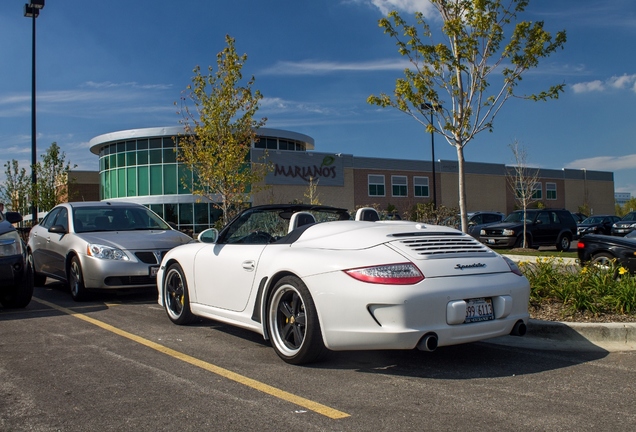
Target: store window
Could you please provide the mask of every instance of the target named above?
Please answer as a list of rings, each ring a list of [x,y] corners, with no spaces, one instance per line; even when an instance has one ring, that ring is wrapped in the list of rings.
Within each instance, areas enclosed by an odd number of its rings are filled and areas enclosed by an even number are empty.
[[[549,200],[556,200],[557,198],[557,187],[556,183],[546,183],[546,199]]]
[[[407,177],[405,176],[391,176],[392,186],[392,197],[404,197],[408,196]]]
[[[430,196],[429,185],[429,177],[413,177],[414,189],[414,197],[427,198]]]
[[[368,192],[369,196],[385,196],[385,179],[384,175],[368,175]]]

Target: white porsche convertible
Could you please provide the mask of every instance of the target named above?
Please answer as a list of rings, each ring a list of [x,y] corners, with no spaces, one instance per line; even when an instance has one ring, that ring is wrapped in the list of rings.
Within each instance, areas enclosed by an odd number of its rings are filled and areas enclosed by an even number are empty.
[[[164,256],[157,278],[159,301],[174,324],[187,324],[197,315],[255,331],[271,342],[277,354],[287,363],[300,364],[316,361],[328,350],[409,349],[434,350],[438,347],[472,342],[505,335],[524,335],[528,318],[529,284],[514,262],[496,253],[470,236],[451,228],[404,221],[380,221],[372,208],[359,209],[353,221],[346,210],[324,206],[290,205],[259,206],[243,211],[219,233],[214,228],[202,232],[196,242],[176,247]]]

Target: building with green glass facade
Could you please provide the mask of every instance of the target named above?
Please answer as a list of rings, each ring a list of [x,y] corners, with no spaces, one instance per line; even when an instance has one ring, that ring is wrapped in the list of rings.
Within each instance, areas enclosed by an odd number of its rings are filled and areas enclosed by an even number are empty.
[[[209,202],[191,194],[189,187],[192,183],[191,174],[183,165],[177,162],[178,148],[178,137],[184,134],[183,127],[162,127],[119,131],[98,136],[90,141],[90,151],[99,156],[100,200],[125,200],[144,204],[168,221],[176,223],[180,229],[198,232],[208,227],[218,219],[219,213]],[[259,149],[294,151],[305,151],[314,149],[314,141],[310,136],[288,131],[264,128],[259,128],[258,133],[259,140],[254,143],[253,147]]]

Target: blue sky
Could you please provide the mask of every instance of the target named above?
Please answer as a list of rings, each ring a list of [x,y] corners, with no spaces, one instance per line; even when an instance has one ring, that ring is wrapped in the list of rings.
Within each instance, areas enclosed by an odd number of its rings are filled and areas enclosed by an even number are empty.
[[[369,157],[430,160],[430,135],[413,119],[392,108],[382,109],[365,103],[369,94],[391,93],[405,66],[393,42],[378,26],[378,20],[395,8],[411,22],[414,10],[423,11],[433,24],[437,18],[427,0],[218,0],[110,1],[48,0],[37,21],[37,135],[39,155],[55,141],[79,169],[98,170],[97,157],[89,152],[88,142],[95,136],[120,130],[179,125],[174,103],[190,82],[194,66],[216,66],[216,54],[224,48],[226,33],[235,38],[237,51],[248,55],[243,76],[255,75],[255,87],[265,96],[257,116],[269,118],[265,127],[284,129],[313,136],[317,151],[343,153]],[[614,172],[616,192],[636,192],[636,58],[632,44],[636,39],[636,3],[632,0],[593,1],[589,0],[533,0],[521,19],[544,22],[548,31],[567,30],[566,48],[543,61],[539,68],[526,75],[520,88],[526,94],[562,82],[567,88],[558,100],[539,102],[510,99],[495,120],[493,133],[483,132],[465,148],[466,161],[514,164],[509,146],[515,139],[527,150],[529,165],[552,169],[571,168]],[[31,19],[23,17],[24,0],[0,1],[0,164],[15,158],[27,169],[31,158]],[[439,136],[435,140],[435,159],[456,160],[456,151]]]

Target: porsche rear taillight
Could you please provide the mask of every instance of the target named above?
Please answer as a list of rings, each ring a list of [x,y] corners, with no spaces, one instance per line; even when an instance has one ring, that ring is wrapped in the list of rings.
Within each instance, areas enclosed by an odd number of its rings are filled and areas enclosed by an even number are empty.
[[[410,263],[400,263],[394,264],[374,266],[344,270],[347,274],[355,279],[365,282],[377,284],[402,285],[408,285],[415,284],[423,280],[424,276],[414,264]]]

